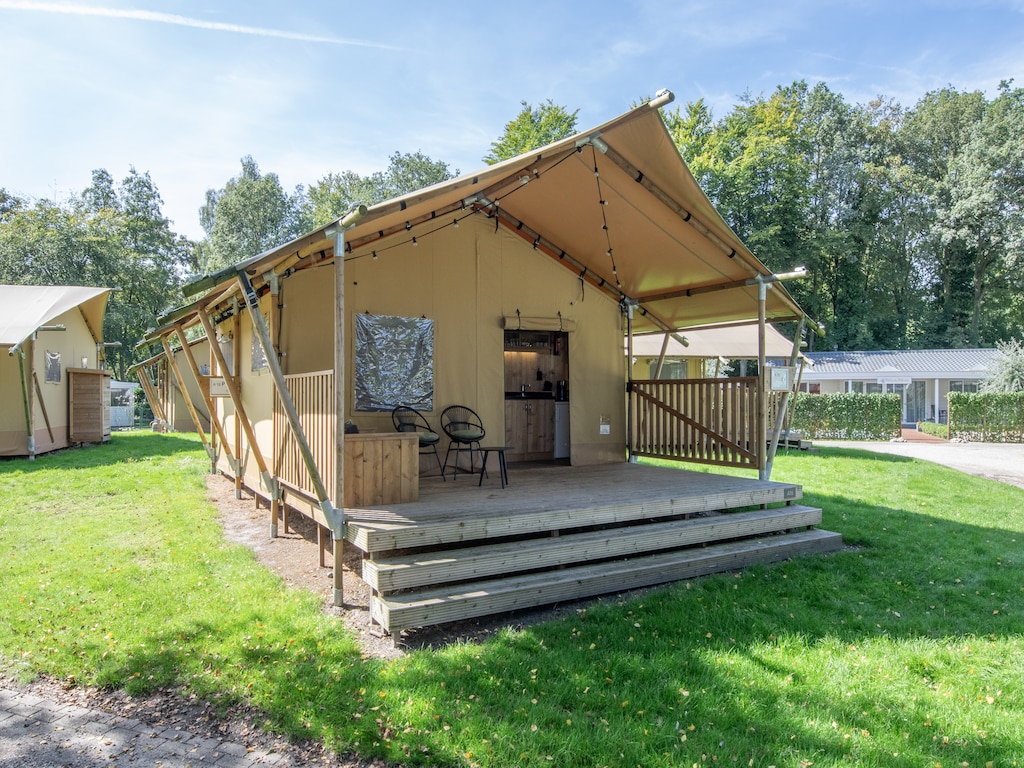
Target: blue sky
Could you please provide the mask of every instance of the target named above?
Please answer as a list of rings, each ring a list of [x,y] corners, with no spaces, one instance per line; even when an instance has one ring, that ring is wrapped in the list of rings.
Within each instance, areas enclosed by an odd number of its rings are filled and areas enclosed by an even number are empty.
[[[202,238],[197,211],[208,188],[219,188],[240,170],[240,157],[252,154],[263,172],[276,172],[287,190],[344,169],[366,174],[385,168],[391,153],[419,151],[464,172],[473,171],[524,100],[535,106],[549,99],[578,113],[580,130],[614,117],[663,87],[672,90],[680,107],[703,96],[718,118],[728,113],[741,93],[767,93],[794,80],[823,81],[855,104],[885,95],[909,107],[928,91],[949,85],[994,95],[1000,80],[1013,78],[1024,86],[1024,0],[794,0],[790,1],[696,0],[483,3],[323,0],[220,2],[208,0],[94,0],[90,2],[0,0],[0,188],[31,198],[63,199],[89,185],[92,169],[104,168],[119,180],[133,167],[151,173],[176,232]]]

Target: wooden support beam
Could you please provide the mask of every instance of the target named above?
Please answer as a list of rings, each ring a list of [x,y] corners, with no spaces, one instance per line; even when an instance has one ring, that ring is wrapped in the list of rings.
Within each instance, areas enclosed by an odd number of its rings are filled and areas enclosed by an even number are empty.
[[[167,422],[167,418],[160,400],[147,371],[147,366],[141,366],[136,369],[136,374],[145,394],[155,418]]]
[[[235,408],[236,421],[240,422],[246,437],[252,449],[253,456],[269,493],[275,495],[273,486],[276,485],[269,472],[254,431],[242,402],[240,387],[238,381],[237,368],[230,373],[222,351],[216,341],[216,330],[206,309],[200,307],[198,314],[208,337],[211,341],[211,348],[216,356],[218,364],[227,382],[229,395]],[[239,345],[239,340],[236,336],[235,347]],[[276,530],[272,530],[271,535],[276,536]],[[241,455],[240,449],[236,452]]]
[[[211,342],[211,352],[218,361],[218,366],[225,377],[229,376],[232,372],[240,370],[242,358],[240,340],[241,321],[239,313],[235,311],[232,318],[232,338],[236,341],[232,345],[232,365],[230,369],[223,368],[222,356],[213,352],[212,347],[216,342]],[[236,408],[234,423],[234,443],[237,460],[234,482],[235,492],[235,498],[240,500],[242,496],[243,474],[242,461],[242,433],[241,418]]]
[[[214,432],[219,435],[228,456],[233,458],[227,438],[217,416],[214,400],[210,394],[208,388],[204,388],[202,384],[202,375],[190,346],[185,338],[184,331],[180,325],[174,325],[175,329],[194,378],[207,406],[211,424],[211,443]],[[214,445],[213,452],[215,461],[216,449]],[[214,466],[211,473],[216,473],[216,466]],[[211,343],[211,354],[213,345],[215,341]]]
[[[51,443],[54,442],[54,437],[52,427],[49,419],[38,376],[33,365],[31,375],[33,379],[35,387],[35,391],[38,398],[39,405],[43,416]]]
[[[189,395],[183,378],[174,358],[174,354],[169,342],[169,338],[173,331],[169,331],[160,337],[164,347],[168,364],[175,377],[177,383],[205,449],[209,457],[213,460],[213,454],[199,416]]]

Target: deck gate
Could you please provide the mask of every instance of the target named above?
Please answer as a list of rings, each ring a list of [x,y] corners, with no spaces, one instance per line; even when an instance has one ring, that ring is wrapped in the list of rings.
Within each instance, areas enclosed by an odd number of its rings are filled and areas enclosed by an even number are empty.
[[[732,378],[665,380],[633,380],[629,399],[633,429],[631,444],[633,455],[724,466],[758,469],[762,467],[766,451],[766,429],[761,414],[759,379],[755,377]]]

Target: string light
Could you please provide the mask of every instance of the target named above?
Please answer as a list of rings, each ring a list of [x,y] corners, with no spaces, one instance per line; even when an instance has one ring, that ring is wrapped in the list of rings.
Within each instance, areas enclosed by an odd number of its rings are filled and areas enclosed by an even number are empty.
[[[372,253],[372,260],[376,261],[378,259],[378,255],[376,250],[373,250]]]
[[[453,227],[457,229],[458,227],[459,229],[459,221],[457,217],[453,219]]]
[[[417,239],[414,235],[412,238],[412,244],[414,247],[418,245]]]
[[[605,234],[607,245],[607,249],[606,254],[610,260],[612,273],[615,278],[616,287],[621,291],[622,287],[621,281],[618,279],[617,268],[614,257],[610,237],[607,216],[605,209],[608,203],[603,194],[597,162],[596,154],[598,150],[592,142],[591,147],[593,155],[594,169],[594,174],[596,181],[598,197],[602,219],[602,230]],[[606,145],[601,151],[603,152],[607,151]]]

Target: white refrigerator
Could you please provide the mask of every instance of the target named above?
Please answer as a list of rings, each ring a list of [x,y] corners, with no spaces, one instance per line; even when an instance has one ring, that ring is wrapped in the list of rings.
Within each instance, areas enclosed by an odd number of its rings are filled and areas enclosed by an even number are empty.
[[[554,459],[569,458],[570,452],[569,409],[569,401],[555,401],[554,454]]]

